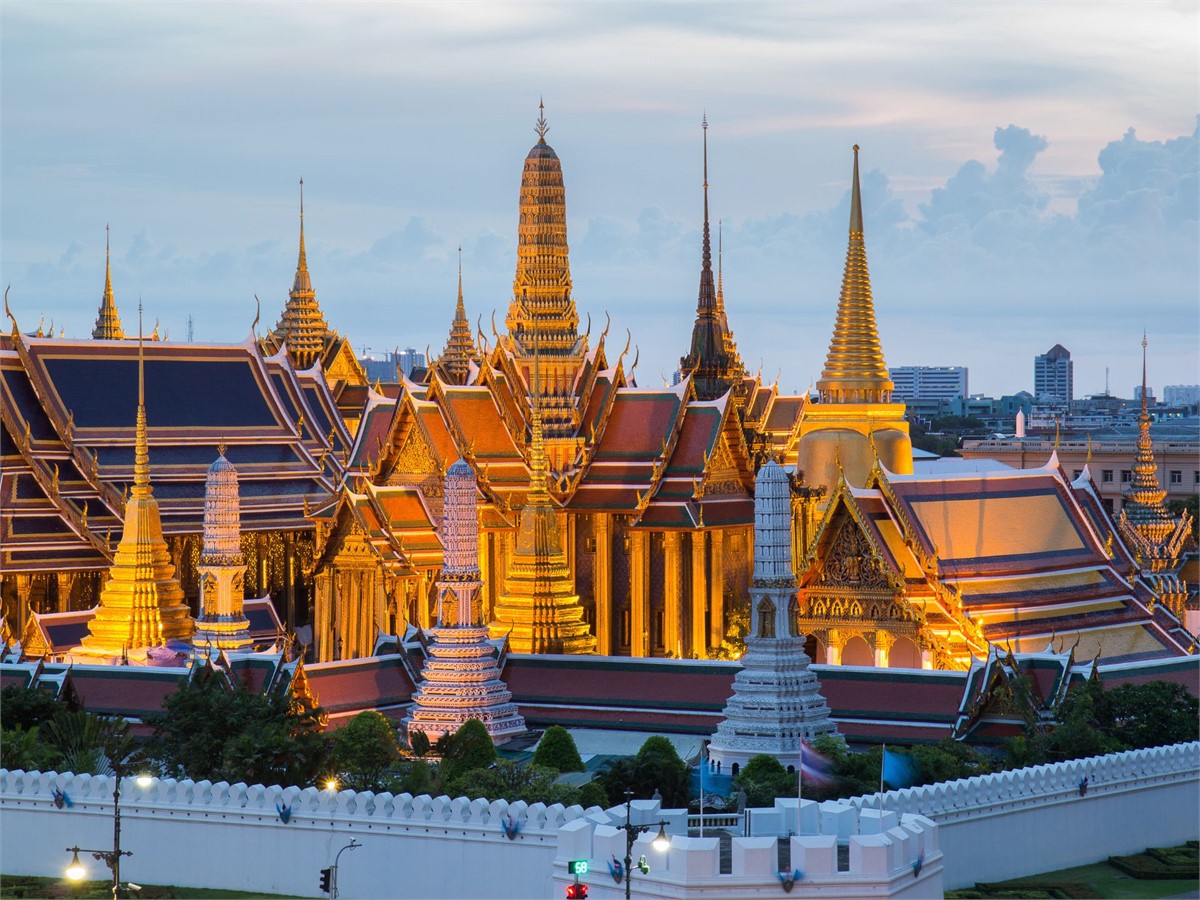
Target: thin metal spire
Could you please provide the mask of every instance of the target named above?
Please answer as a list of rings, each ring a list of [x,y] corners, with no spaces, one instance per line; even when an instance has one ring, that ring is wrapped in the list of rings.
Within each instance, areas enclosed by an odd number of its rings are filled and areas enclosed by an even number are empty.
[[[853,233],[862,233],[864,229],[860,187],[859,168],[859,145],[855,144],[853,148],[854,155],[852,185],[851,209],[849,231]]]
[[[138,348],[138,404],[136,421],[134,482],[131,494],[138,496],[148,496],[151,492],[149,476],[148,441],[145,406],[144,381],[144,368],[143,305],[139,297],[138,313],[139,317]]]
[[[539,99],[539,117],[535,125],[535,130],[539,138],[539,143],[546,143],[545,138],[548,131],[548,124],[544,116],[544,103],[541,97]]]

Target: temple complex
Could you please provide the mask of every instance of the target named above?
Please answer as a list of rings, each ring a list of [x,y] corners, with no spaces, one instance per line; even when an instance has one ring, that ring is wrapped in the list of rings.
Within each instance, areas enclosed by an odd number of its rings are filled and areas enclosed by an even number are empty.
[[[79,654],[119,657],[165,645],[168,640],[189,640],[193,631],[193,622],[163,536],[158,506],[150,483],[142,347],[139,337],[138,350],[138,398],[133,486],[126,507],[120,539],[95,614],[89,622]]]
[[[491,640],[483,620],[478,544],[477,484],[470,466],[460,459],[447,470],[445,485],[445,513],[441,532],[446,556],[437,585],[437,626],[427,631],[426,656],[410,711],[403,721],[409,737],[421,730],[433,741],[455,731],[471,718],[481,721],[496,744],[525,733],[525,725],[500,674],[505,639]]]
[[[245,559],[241,551],[239,497],[237,471],[224,455],[225,445],[218,446],[219,456],[209,469],[206,481],[205,507],[203,526],[203,543],[198,568],[201,592],[201,613],[197,620],[194,642],[197,646],[206,645],[223,650],[244,650],[251,646],[249,623],[244,613],[244,576],[246,569]]]
[[[800,766],[801,743],[820,735],[837,733],[829,709],[804,649],[805,635],[797,630],[797,581],[792,565],[791,536],[791,494],[787,474],[775,461],[767,461],[756,476],[754,573],[750,596],[751,628],[745,639],[746,650],[733,681],[733,691],[709,748],[711,758],[728,766],[732,772],[758,754],[772,755],[785,766]]]

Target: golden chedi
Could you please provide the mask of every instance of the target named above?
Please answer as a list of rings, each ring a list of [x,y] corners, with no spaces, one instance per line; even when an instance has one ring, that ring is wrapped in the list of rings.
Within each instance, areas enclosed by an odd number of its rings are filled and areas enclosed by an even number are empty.
[[[520,653],[593,653],[597,643],[587,624],[561,538],[556,509],[547,488],[548,470],[539,404],[536,396],[532,409],[531,484],[526,503],[522,511],[503,591],[497,600],[489,629],[493,639],[508,636],[510,651]]]
[[[893,383],[889,376],[877,330],[865,248],[858,162],[858,148],[855,144],[848,247],[835,327],[821,379],[817,383],[819,402],[806,404],[801,425],[797,468],[809,486],[833,488],[843,474],[851,485],[864,487],[876,458],[890,473],[912,474],[912,447],[903,403],[892,402]]]
[[[95,614],[88,624],[88,634],[82,641],[82,653],[117,656],[141,649],[165,645],[168,640],[189,640],[193,632],[193,623],[163,535],[159,509],[150,484],[148,444],[144,394],[144,367],[139,334],[138,387],[134,479],[126,506],[121,538]]]

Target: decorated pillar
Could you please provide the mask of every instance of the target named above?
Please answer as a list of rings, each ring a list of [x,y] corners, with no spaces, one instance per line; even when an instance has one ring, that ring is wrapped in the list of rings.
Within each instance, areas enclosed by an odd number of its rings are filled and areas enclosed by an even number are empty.
[[[597,653],[601,655],[612,655],[613,612],[612,593],[612,517],[605,513],[597,513],[594,520],[594,532],[596,545],[593,581],[594,587],[595,617],[595,634],[597,641]]]
[[[664,630],[663,643],[669,653],[682,658],[683,636],[681,632],[682,570],[682,534],[677,531],[664,532]]]
[[[725,637],[724,622],[724,535],[721,530],[715,529],[710,532],[711,549],[710,562],[710,579],[709,583],[710,597],[711,621],[709,635],[709,646],[718,647]]]
[[[218,450],[219,456],[209,469],[206,481],[202,551],[197,569],[201,590],[201,608],[193,641],[197,647],[210,646],[215,649],[234,650],[250,649],[249,623],[243,612],[245,562],[241,552],[238,479],[236,470],[225,456],[222,445]]]
[[[841,665],[842,650],[846,641],[846,637],[836,629],[830,629],[828,632],[828,641],[826,647],[826,664],[831,665]]]
[[[645,657],[649,655],[649,532],[640,529],[627,532],[631,541],[630,589],[631,601],[631,618],[630,655],[634,657]]]
[[[695,658],[706,658],[709,645],[707,622],[708,596],[707,559],[707,531],[694,531],[690,534],[691,546],[691,625],[692,653]]]
[[[881,630],[875,632],[874,643],[874,652],[875,666],[881,668],[885,668],[889,666],[889,656],[891,647],[895,644],[896,637],[889,632]]]

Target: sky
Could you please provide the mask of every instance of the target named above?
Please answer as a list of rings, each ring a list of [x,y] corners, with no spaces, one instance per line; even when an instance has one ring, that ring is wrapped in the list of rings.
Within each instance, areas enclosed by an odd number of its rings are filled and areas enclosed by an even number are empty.
[[[103,289],[105,225],[110,223],[114,293],[125,327],[135,330],[137,301],[172,340],[217,341],[243,341],[262,300],[261,333],[275,324],[297,264],[298,181],[303,176],[308,266],[325,317],[361,352],[381,356],[396,347],[442,348],[453,315],[460,244],[467,315],[491,337],[491,312],[502,330],[515,270],[518,188],[541,98],[564,171],[574,296],[595,337],[611,315],[610,345],[619,353],[627,329],[640,352],[639,384],[658,385],[688,348],[698,289],[702,206],[701,117],[707,114],[710,215],[722,223],[724,288],[729,319],[748,368],[794,392],[819,379],[835,317],[846,244],[852,145],[860,144],[867,248],[880,334],[889,365],[965,365],[973,392],[996,396],[1032,388],[1034,356],[1060,342],[1072,352],[1077,397],[1106,390],[1128,397],[1141,375],[1141,333],[1148,334],[1150,386],[1200,382],[1200,150],[1200,4],[1195,2],[787,3],[75,3],[3,1],[0,5],[0,278],[23,331],[45,322],[75,338],[90,335]]]

